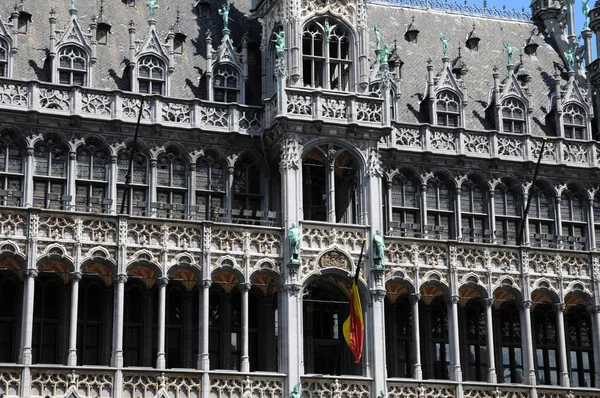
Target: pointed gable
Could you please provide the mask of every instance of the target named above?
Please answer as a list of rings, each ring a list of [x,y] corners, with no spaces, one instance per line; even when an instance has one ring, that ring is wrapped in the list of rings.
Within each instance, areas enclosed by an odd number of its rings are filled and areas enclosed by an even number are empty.
[[[445,59],[444,65],[442,69],[438,75],[434,79],[434,89],[435,97],[440,91],[447,90],[452,91],[459,96],[462,102],[465,100],[465,97],[462,85],[460,83],[456,78],[452,72],[451,64]]]
[[[227,63],[234,65],[238,69],[240,73],[243,71],[243,65],[241,57],[239,53],[237,52],[229,35],[225,35],[216,51],[216,53],[213,59],[213,67],[218,64]]]
[[[509,97],[516,97],[520,100],[524,102],[526,108],[530,108],[529,97],[523,88],[520,84],[515,74],[511,71],[509,74],[500,86],[500,102]]]
[[[586,97],[583,92],[573,75],[571,75],[568,81],[563,90],[563,104],[573,103],[574,102],[581,106],[589,113],[589,107],[586,100]]]
[[[7,41],[8,44],[12,49],[13,41],[11,32],[7,29],[4,23],[0,17],[0,35],[3,39]]]
[[[137,58],[139,58],[142,56],[152,54],[157,56],[163,60],[167,65],[169,60],[168,54],[168,50],[161,44],[161,41],[156,32],[154,23],[150,23],[148,33],[143,43],[139,48],[136,54]]]
[[[85,36],[77,19],[77,14],[76,10],[71,10],[71,16],[68,24],[65,30],[60,37],[57,43],[57,49],[69,45],[76,45],[84,49],[87,53],[89,55],[92,51],[91,47],[88,42],[88,38]]]

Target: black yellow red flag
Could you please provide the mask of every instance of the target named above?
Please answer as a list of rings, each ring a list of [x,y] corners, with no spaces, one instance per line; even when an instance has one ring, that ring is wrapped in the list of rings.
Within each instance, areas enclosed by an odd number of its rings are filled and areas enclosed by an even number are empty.
[[[357,363],[361,360],[364,341],[364,323],[362,307],[357,283],[360,271],[361,262],[363,254],[364,246],[366,239],[363,239],[363,242],[355,276],[353,282],[350,295],[350,313],[343,325],[343,331],[344,337],[350,349],[354,355]]]

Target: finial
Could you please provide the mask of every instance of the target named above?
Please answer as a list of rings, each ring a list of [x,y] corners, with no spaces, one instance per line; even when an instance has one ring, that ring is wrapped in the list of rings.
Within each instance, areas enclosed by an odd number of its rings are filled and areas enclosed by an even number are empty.
[[[103,4],[104,0],[100,0],[100,15],[103,15],[104,9]]]
[[[177,6],[176,17],[176,24],[179,24],[180,22],[180,12],[179,5]]]

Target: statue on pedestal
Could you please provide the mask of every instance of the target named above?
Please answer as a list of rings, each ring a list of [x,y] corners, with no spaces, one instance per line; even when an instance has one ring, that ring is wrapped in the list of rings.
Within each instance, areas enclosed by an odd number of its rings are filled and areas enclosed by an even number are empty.
[[[300,239],[301,235],[300,230],[297,226],[296,223],[292,223],[291,227],[288,232],[288,239],[290,258],[290,262],[299,262],[300,246]]]

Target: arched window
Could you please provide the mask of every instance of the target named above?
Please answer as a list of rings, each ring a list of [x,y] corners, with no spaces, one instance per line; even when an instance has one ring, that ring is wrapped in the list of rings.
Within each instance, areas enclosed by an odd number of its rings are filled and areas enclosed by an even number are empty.
[[[182,219],[185,217],[187,197],[187,163],[178,153],[173,150],[170,150],[158,156],[157,163],[157,203],[151,205],[159,217],[166,218]]]
[[[413,354],[412,349],[412,307],[408,300],[408,296],[404,295],[393,302],[387,299],[385,300],[386,328],[386,354],[388,373],[388,377],[395,377],[408,378],[412,377]]]
[[[264,286],[257,286],[253,284],[249,294],[249,311],[248,315],[249,333],[249,347],[250,367],[251,371],[277,371],[277,365],[278,349],[276,329],[277,325],[277,292],[275,288],[276,284],[275,280],[265,275],[259,277]]]
[[[149,367],[153,365],[156,357],[157,347],[157,340],[156,336],[158,319],[158,290],[155,283],[150,287],[141,279],[133,278],[129,278],[125,287],[125,303],[123,325],[124,334],[123,347],[124,366],[145,366]]]
[[[215,68],[214,75],[214,100],[218,102],[239,102],[240,84],[240,77],[238,71],[231,65],[223,64],[225,65],[219,65]]]
[[[5,40],[0,40],[0,77],[8,77],[9,73],[8,63],[9,61],[10,52],[9,47]]]
[[[165,95],[164,89],[165,85],[165,65],[158,57],[148,55],[141,58],[138,62],[138,90],[141,93],[156,94]]]
[[[18,318],[20,311],[18,298],[20,293],[19,284],[16,276],[10,271],[0,270],[0,299],[2,303],[0,307],[0,362],[5,363],[17,363],[17,350],[19,339],[17,333]]]
[[[571,371],[570,378],[572,387],[594,387],[594,354],[592,342],[592,320],[590,315],[584,306],[574,306],[569,309],[566,315],[567,331],[566,330],[567,340],[568,360]]]
[[[501,243],[508,244],[516,244],[517,229],[520,221],[520,196],[517,190],[510,185],[500,184],[495,188],[494,197],[494,205],[496,221],[496,237]]]
[[[327,89],[349,91],[351,82],[351,69],[352,65],[350,45],[351,41],[349,33],[341,25],[333,24],[326,20],[308,22],[304,29],[302,39],[303,73],[303,81],[305,86],[316,87]]]
[[[63,209],[71,199],[63,195],[66,191],[67,159],[67,150],[61,143],[50,136],[45,139],[36,143],[34,149],[34,179],[33,206],[41,208]]]
[[[436,99],[436,122],[438,126],[444,126],[455,127],[460,126],[461,121],[460,118],[460,101],[457,95],[450,91],[445,90],[438,93]]]
[[[420,186],[417,180],[404,173],[399,173],[393,177],[391,184],[391,198],[388,199],[391,206],[391,225],[400,226],[401,230],[416,232],[420,232]]]
[[[225,209],[224,205],[225,193],[225,175],[223,163],[215,153],[208,152],[202,157],[198,158],[196,166],[196,210],[197,218],[201,220],[206,219],[215,219],[215,217],[221,217],[225,216]]]
[[[110,297],[110,293],[105,294],[107,289],[104,283],[96,276],[84,276],[79,283],[79,287],[77,339],[77,359],[79,365],[106,365],[107,353],[110,349],[105,343],[106,339],[104,337],[107,331],[105,327],[106,322],[112,323],[112,319],[108,311],[106,300]]]
[[[237,210],[242,210],[246,209],[255,211],[262,209],[262,195],[261,178],[262,174],[260,169],[253,159],[248,156],[244,156],[235,163],[233,185],[233,205],[232,209]]]
[[[16,136],[11,133],[5,133],[0,135],[0,204],[6,206],[21,206],[23,194],[23,176],[24,150],[22,145],[16,140]]]
[[[502,112],[502,131],[510,133],[526,133],[525,110],[525,106],[522,101],[515,98],[508,98],[503,101],[501,110]]]
[[[184,317],[186,293],[184,288],[181,283],[174,281],[170,281],[166,288],[166,323],[165,328],[166,336],[165,340],[166,362],[167,368],[181,368],[185,366],[183,359],[185,349],[184,344]]]
[[[474,381],[487,381],[488,362],[487,343],[486,338],[487,334],[486,323],[486,319],[484,305],[481,299],[473,299],[468,302],[464,309],[464,314],[466,345],[464,352],[466,352],[466,357],[462,361],[466,364],[465,375],[465,380]]]
[[[328,171],[326,158],[323,152],[315,148],[304,157],[303,164],[303,207],[305,219],[319,221],[327,221],[327,187],[328,183],[327,175]]]
[[[428,181],[427,186],[426,200],[427,204],[427,220],[428,228],[433,228],[435,235],[447,239],[453,235],[454,211],[453,189],[449,183],[439,178],[433,178]]]
[[[553,385],[558,385],[558,369],[560,368],[557,341],[556,316],[550,304],[537,304],[533,312],[533,328],[534,342],[536,357],[537,381],[540,384]]]
[[[133,163],[131,179],[131,185],[127,189],[126,182],[126,177],[128,172],[130,155],[130,148],[119,152],[117,163],[118,172],[117,185],[117,212],[120,212],[122,202],[125,194],[125,213],[132,215],[145,215],[148,207],[147,200],[147,179],[148,175],[147,158],[142,154],[136,151],[133,159]]]
[[[227,286],[225,280],[229,280],[233,283],[237,285],[237,280],[234,276],[231,280],[228,275],[224,275],[224,278],[217,277],[219,281],[213,284],[210,289],[209,322],[210,328],[209,345],[210,365],[211,369],[221,369],[240,370],[242,348],[241,323],[241,297],[240,290],[232,286]],[[227,290],[220,286],[215,286],[219,284],[223,284]]]
[[[515,302],[504,302],[495,316],[500,322],[501,359],[502,357],[501,380],[505,383],[522,383],[523,379],[523,360],[521,344],[521,333],[520,312]]]
[[[462,184],[461,191],[461,197],[460,201],[461,211],[461,221],[462,235],[464,239],[475,240],[481,240],[483,236],[490,236],[489,230],[487,235],[485,229],[489,227],[487,212],[487,194],[488,190],[482,184],[475,180],[469,179]]]
[[[448,332],[448,321],[447,306],[442,297],[436,297],[430,305],[430,326],[431,334],[425,337],[431,339],[432,349],[429,356],[432,366],[429,378],[436,379],[449,379],[448,369],[450,365],[450,356]]]
[[[75,205],[77,211],[87,211],[97,213],[109,212],[113,200],[107,199],[108,191],[108,172],[110,165],[109,153],[99,143],[92,140],[85,145],[81,146],[77,149],[76,161],[77,173]]]
[[[41,272],[35,281],[32,348],[33,363],[54,364],[58,364],[59,354],[59,348],[64,346],[60,341],[65,341],[66,336],[60,336],[61,332],[60,325],[64,315],[62,313],[62,303],[63,293],[65,286],[62,280],[55,274],[47,272]]]
[[[562,118],[565,138],[576,139],[587,139],[586,122],[586,114],[583,108],[575,104],[569,104],[564,107]]]
[[[537,186],[532,188],[529,194],[533,195],[530,206],[529,219],[529,225],[530,239],[531,243],[538,245],[545,245],[554,240],[555,226],[555,206],[554,197],[550,191]]]
[[[569,187],[573,189],[562,191],[560,205],[563,239],[566,238],[566,246],[572,250],[585,248],[587,239],[586,205],[586,201],[583,195],[577,191],[577,187]]]
[[[58,80],[60,84],[76,85],[83,86],[87,84],[87,55],[84,50],[74,46],[68,46],[59,50],[58,61],[59,59],[58,68]]]

